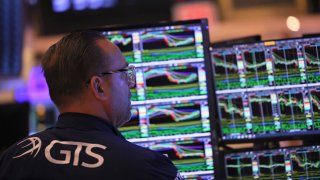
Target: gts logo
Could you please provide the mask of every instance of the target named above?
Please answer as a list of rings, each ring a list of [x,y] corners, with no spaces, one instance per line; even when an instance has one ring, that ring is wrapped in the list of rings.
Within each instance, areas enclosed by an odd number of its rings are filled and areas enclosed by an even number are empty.
[[[47,160],[52,163],[61,165],[64,164],[71,164],[74,166],[82,166],[88,168],[96,168],[101,166],[104,162],[104,157],[92,151],[95,148],[99,148],[104,150],[108,147],[100,144],[94,144],[82,142],[70,141],[64,141],[52,140],[49,145],[45,147],[44,154]],[[42,144],[41,139],[37,137],[31,137],[24,140],[16,145],[19,145],[25,142],[29,142],[21,148],[26,150],[19,155],[13,157],[14,159],[19,158],[28,154],[33,155],[34,159],[39,152]],[[96,159],[96,163],[79,162],[79,156],[83,148],[86,155]],[[52,156],[52,151],[59,151],[59,159]],[[69,146],[74,146],[74,150],[70,150]],[[73,160],[71,163],[71,158]]]

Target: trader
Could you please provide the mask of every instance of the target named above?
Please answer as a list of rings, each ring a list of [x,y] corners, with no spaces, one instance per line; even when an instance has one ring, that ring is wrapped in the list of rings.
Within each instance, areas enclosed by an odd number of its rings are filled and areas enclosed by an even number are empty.
[[[129,120],[131,115],[130,93],[129,88],[135,87],[135,71],[133,66],[128,66],[118,47],[107,40],[101,33],[93,31],[80,31],[70,33],[48,49],[42,60],[42,69],[48,85],[50,96],[60,112],[57,122],[54,127],[30,136],[18,142],[9,148],[0,159],[0,179],[101,179],[146,179],[150,180],[157,179],[182,179],[176,168],[166,156],[129,142],[119,133],[118,128]]]

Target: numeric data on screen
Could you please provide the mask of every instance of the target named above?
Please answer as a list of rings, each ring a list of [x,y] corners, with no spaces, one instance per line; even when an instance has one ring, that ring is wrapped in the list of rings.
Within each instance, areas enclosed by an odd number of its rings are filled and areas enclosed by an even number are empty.
[[[296,179],[320,179],[320,155],[319,146],[306,146],[308,147],[285,148],[269,150],[255,151],[251,151],[240,153],[233,153],[225,155],[224,159],[226,167],[226,178],[231,180],[236,179],[283,179],[287,180]]]
[[[226,140],[249,139],[275,137],[293,135],[311,135],[319,132],[319,116],[320,104],[319,100],[320,80],[320,49],[319,51],[320,38],[302,38],[300,39],[293,39],[234,45],[233,47],[217,48],[212,50],[212,58],[215,83],[215,89],[217,105],[216,111],[219,121],[222,134],[222,139]]]

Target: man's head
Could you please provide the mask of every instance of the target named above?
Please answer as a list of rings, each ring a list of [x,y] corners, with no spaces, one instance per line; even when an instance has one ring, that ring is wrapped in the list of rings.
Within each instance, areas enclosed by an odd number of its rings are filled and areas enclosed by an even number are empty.
[[[84,31],[82,32],[76,32],[68,34],[55,44],[51,46],[45,54],[42,63],[43,72],[49,88],[50,96],[61,112],[78,112],[90,114],[106,119],[115,126],[119,126],[130,119],[130,95],[129,86],[133,85],[128,82],[128,78],[125,71],[117,73],[103,73],[106,72],[115,72],[128,66],[118,47],[107,40],[101,33],[92,31]]]

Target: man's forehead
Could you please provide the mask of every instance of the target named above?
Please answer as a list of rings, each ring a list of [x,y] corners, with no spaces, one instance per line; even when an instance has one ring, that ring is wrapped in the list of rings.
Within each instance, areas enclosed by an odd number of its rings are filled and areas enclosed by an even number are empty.
[[[119,68],[123,68],[127,66],[128,66],[128,64],[125,60],[125,59],[120,50],[116,45],[107,40],[97,41],[98,46],[101,48],[102,54],[104,57],[105,55],[104,62],[110,69],[110,70]]]

